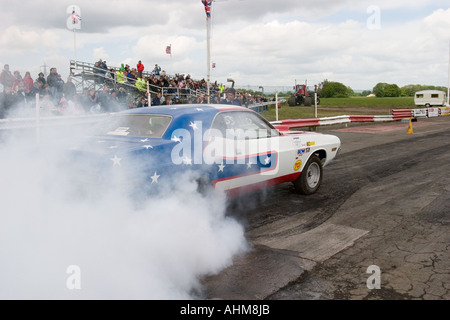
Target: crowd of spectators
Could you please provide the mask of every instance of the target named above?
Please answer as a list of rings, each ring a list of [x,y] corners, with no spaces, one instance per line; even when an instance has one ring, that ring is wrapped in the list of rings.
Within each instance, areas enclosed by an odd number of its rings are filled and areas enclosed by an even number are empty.
[[[138,61],[135,68],[123,63],[120,68],[108,68],[106,61],[100,59],[94,64],[93,71],[96,81],[101,84],[102,90],[83,88],[82,92],[78,92],[70,75],[65,82],[55,68],[50,68],[50,74],[46,77],[41,71],[35,80],[27,70],[22,78],[20,71],[11,72],[8,64],[5,64],[3,70],[0,74],[0,119],[5,118],[19,110],[32,113],[36,105],[36,96],[39,95],[39,103],[42,115],[80,114],[108,112],[116,112],[127,109],[149,106],[179,104],[183,103],[192,104],[208,104],[207,93],[207,83],[205,79],[195,80],[188,74],[177,74],[170,76],[157,63],[150,72],[146,72],[142,61]],[[244,92],[237,92],[232,88],[228,88],[215,82],[209,85],[209,104],[229,104],[245,106],[265,101],[264,97],[254,95]],[[151,93],[149,102],[147,88]]]
[[[76,88],[69,76],[65,82],[58,73],[56,68],[51,68],[49,76],[45,77],[43,73],[39,73],[36,79],[33,78],[28,70],[22,78],[20,71],[11,72],[8,64],[5,64],[3,70],[0,74],[0,84],[2,88],[0,95],[0,118],[6,118],[10,113],[25,114],[36,106],[36,97],[38,94],[42,109],[50,114],[53,111],[57,112],[59,106],[60,108],[64,101],[63,97],[68,97],[64,100],[75,100],[76,92]]]
[[[191,74],[176,74],[172,76],[168,74],[157,64],[152,68],[150,72],[145,72],[145,67],[140,59],[134,68],[127,64],[122,64],[120,68],[108,68],[105,61],[101,59],[94,64],[94,72],[101,75],[97,80],[113,87],[116,83],[134,86],[144,94],[147,90],[147,81],[150,92],[154,93],[151,101],[151,105],[187,103],[205,104],[208,103],[207,94],[207,83],[205,79],[197,80],[192,79]],[[231,104],[226,98],[226,91],[233,88],[227,88],[222,84],[215,82],[210,84],[209,91],[211,104],[226,103]],[[244,92],[238,92],[234,91],[234,105],[248,106],[253,104],[268,101],[261,95],[254,95]],[[143,95],[132,105],[127,107],[139,107],[143,105],[148,105],[148,101],[144,104],[140,101],[147,98]],[[161,92],[161,98],[157,97],[157,92]]]

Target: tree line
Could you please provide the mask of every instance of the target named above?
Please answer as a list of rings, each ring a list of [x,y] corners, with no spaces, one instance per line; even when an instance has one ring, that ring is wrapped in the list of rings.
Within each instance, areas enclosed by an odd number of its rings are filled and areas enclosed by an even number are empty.
[[[325,80],[317,86],[320,97],[325,98],[347,98],[353,96],[365,96],[373,94],[377,97],[410,97],[414,96],[415,92],[423,90],[439,90],[447,92],[447,87],[439,86],[412,84],[401,87],[395,84],[391,84],[382,82],[376,84],[372,90],[366,90],[360,93],[355,93],[353,89],[339,82]]]

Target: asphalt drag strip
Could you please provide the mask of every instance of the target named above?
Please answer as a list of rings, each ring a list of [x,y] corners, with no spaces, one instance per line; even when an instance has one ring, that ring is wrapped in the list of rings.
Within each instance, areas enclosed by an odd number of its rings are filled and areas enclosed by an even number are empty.
[[[289,184],[273,187],[261,194],[255,194],[246,199],[247,206],[233,207],[234,211],[246,226],[246,236],[252,247],[251,252],[235,258],[234,264],[220,273],[204,279],[206,299],[323,299],[450,299],[450,281],[450,224],[449,197],[450,186],[450,117],[429,118],[413,123],[414,134],[407,134],[408,123],[370,124],[346,128],[331,128],[326,132],[340,136],[342,143],[342,151],[338,158],[325,168],[323,184],[317,193],[307,197],[294,194]],[[366,282],[369,276],[367,268],[374,265],[381,269],[381,289],[370,290]],[[372,129],[377,126],[383,130]]]

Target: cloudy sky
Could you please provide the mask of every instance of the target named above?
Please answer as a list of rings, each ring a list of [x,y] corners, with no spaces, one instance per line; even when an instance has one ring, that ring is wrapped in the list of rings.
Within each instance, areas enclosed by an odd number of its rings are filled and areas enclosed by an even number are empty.
[[[213,2],[211,25],[211,60],[216,66],[211,72],[211,80],[226,83],[228,78],[234,79],[237,86],[282,86],[291,87],[296,83],[317,84],[325,79],[341,82],[355,90],[371,89],[379,82],[395,83],[400,86],[415,84],[447,86],[449,81],[450,10],[448,0],[364,0],[360,1],[344,0],[217,0]],[[69,72],[69,61],[75,57],[81,61],[94,62],[101,58],[110,66],[119,66],[124,62],[134,67],[140,59],[149,71],[156,63],[169,73],[187,73],[198,79],[207,77],[206,51],[206,21],[204,7],[200,0],[69,0],[32,0],[10,1],[0,0],[0,65],[9,64],[11,70],[31,71],[33,77],[46,66],[55,67],[66,78]],[[80,8],[82,20],[81,29],[74,32],[67,29],[66,22],[70,15],[66,9],[73,4]],[[172,55],[166,54],[165,47],[172,45]]]

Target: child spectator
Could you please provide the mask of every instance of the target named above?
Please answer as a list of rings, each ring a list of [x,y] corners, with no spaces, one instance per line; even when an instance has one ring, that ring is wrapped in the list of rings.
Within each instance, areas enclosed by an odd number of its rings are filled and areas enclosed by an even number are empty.
[[[29,71],[27,71],[23,79],[25,86],[25,92],[28,96],[29,95],[34,85],[34,82]]]

